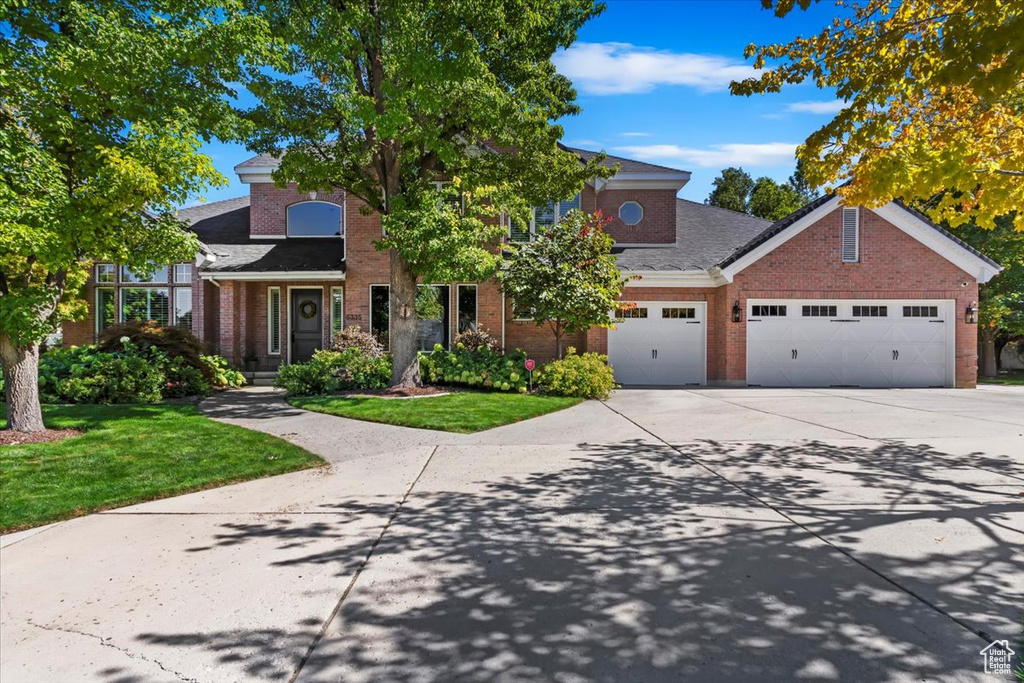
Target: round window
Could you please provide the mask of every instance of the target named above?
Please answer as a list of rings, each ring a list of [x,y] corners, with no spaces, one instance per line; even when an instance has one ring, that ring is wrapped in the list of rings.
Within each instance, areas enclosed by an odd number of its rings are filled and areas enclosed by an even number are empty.
[[[632,201],[626,201],[620,207],[618,213],[620,220],[627,225],[632,226],[637,225],[643,218],[643,208],[638,202]]]

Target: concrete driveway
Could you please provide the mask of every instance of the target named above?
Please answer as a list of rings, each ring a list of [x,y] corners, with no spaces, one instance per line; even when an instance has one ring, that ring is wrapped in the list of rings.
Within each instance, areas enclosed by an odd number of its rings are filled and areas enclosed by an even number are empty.
[[[630,391],[521,424],[467,437],[372,425],[290,409],[270,392],[234,392],[204,405],[216,417],[284,436],[325,456],[332,464],[328,471],[297,473],[99,514],[4,538],[0,558],[0,679],[7,681],[296,680],[302,681],[935,680],[986,680],[978,652],[993,638],[1018,638],[1024,586],[1024,390],[984,387],[975,391],[759,390]]]

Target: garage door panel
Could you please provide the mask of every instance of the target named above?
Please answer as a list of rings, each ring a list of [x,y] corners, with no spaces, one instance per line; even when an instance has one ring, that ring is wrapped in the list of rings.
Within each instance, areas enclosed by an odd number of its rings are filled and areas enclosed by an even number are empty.
[[[870,306],[859,303],[860,311],[873,310],[875,317],[860,313],[854,318],[854,300],[811,301],[797,300],[749,300],[747,331],[747,384],[771,386],[809,386],[919,387],[946,386],[952,374],[950,347],[951,323],[942,318],[911,317],[904,311],[927,309],[948,310],[946,302],[922,301],[873,301]],[[752,316],[755,310],[764,311],[769,309],[789,311],[789,316],[778,316],[768,321]],[[827,307],[829,316],[803,315],[807,310],[818,311]],[[878,315],[879,308],[888,315]]]
[[[646,309],[646,317],[628,318],[617,323],[615,328],[609,332],[609,360],[618,383],[625,385],[680,385],[704,383],[706,362],[704,349],[706,332],[705,303],[669,302],[642,302],[637,305]]]

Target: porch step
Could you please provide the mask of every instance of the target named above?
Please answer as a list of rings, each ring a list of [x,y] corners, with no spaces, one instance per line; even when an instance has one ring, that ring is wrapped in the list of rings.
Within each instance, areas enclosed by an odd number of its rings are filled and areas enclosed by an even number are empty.
[[[277,371],[256,371],[254,372],[242,372],[243,375],[250,386],[272,386],[277,375]]]

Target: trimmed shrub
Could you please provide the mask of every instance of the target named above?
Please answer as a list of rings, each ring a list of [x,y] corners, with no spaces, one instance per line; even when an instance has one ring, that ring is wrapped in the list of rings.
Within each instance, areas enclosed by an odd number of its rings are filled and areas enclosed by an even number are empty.
[[[154,403],[161,399],[165,376],[151,361],[140,355],[99,353],[95,357],[95,362],[74,366],[69,377],[58,379],[52,388],[59,401],[72,403]]]
[[[437,343],[431,353],[420,356],[421,376],[430,383],[452,385],[462,385],[484,390],[528,392],[528,385],[524,362],[527,356],[522,350],[516,350],[504,355],[485,346],[472,350],[458,345],[450,352]]]
[[[463,348],[472,351],[483,348],[496,352],[500,352],[501,348],[499,341],[482,328],[478,330],[468,330],[460,333],[453,339],[453,345],[456,349]]]
[[[307,396],[327,394],[333,391],[334,378],[330,369],[323,364],[310,361],[306,363],[298,363],[281,366],[274,381],[274,387],[283,388],[289,396]]]
[[[367,389],[379,389],[387,387],[391,378],[391,356],[370,357],[356,348],[349,348],[343,351],[317,350],[309,362],[282,366],[275,380],[275,386],[285,389],[288,395],[310,396],[328,394],[337,391]]]
[[[384,347],[377,338],[368,332],[363,332],[359,326],[351,326],[335,332],[332,338],[332,350],[337,351],[344,351],[348,349],[356,349],[368,358],[378,358],[385,355]]]
[[[176,398],[209,394],[214,386],[237,386],[245,382],[240,373],[227,369],[227,361],[217,356],[204,356],[200,359],[207,371],[192,366],[186,357],[172,357],[162,349],[150,346],[145,352],[128,340],[121,343],[121,351],[102,351],[95,345],[68,348],[52,349],[40,357],[39,370],[39,388],[42,396],[46,401],[72,403],[145,403],[157,401],[161,398]],[[211,375],[216,379],[212,384],[207,375]]]
[[[566,356],[561,360],[554,361],[544,366],[542,378],[542,386],[545,392],[556,395],[589,398],[606,398],[615,386],[612,368],[608,365],[606,356],[595,353],[576,354],[575,348],[569,347]]]
[[[189,331],[181,327],[173,326],[162,327],[154,321],[129,321],[111,326],[102,333],[97,344],[99,351],[120,352],[126,350],[125,338],[140,351],[145,352],[152,348],[158,349],[171,358],[183,358],[186,364],[199,370],[203,373],[208,383],[213,384],[215,380],[215,372],[202,359],[204,349],[202,343]]]
[[[213,376],[212,386],[218,388],[226,388],[243,386],[246,382],[244,375],[240,371],[230,368],[227,359],[221,356],[213,355],[201,355],[201,360],[210,370],[210,372]]]

